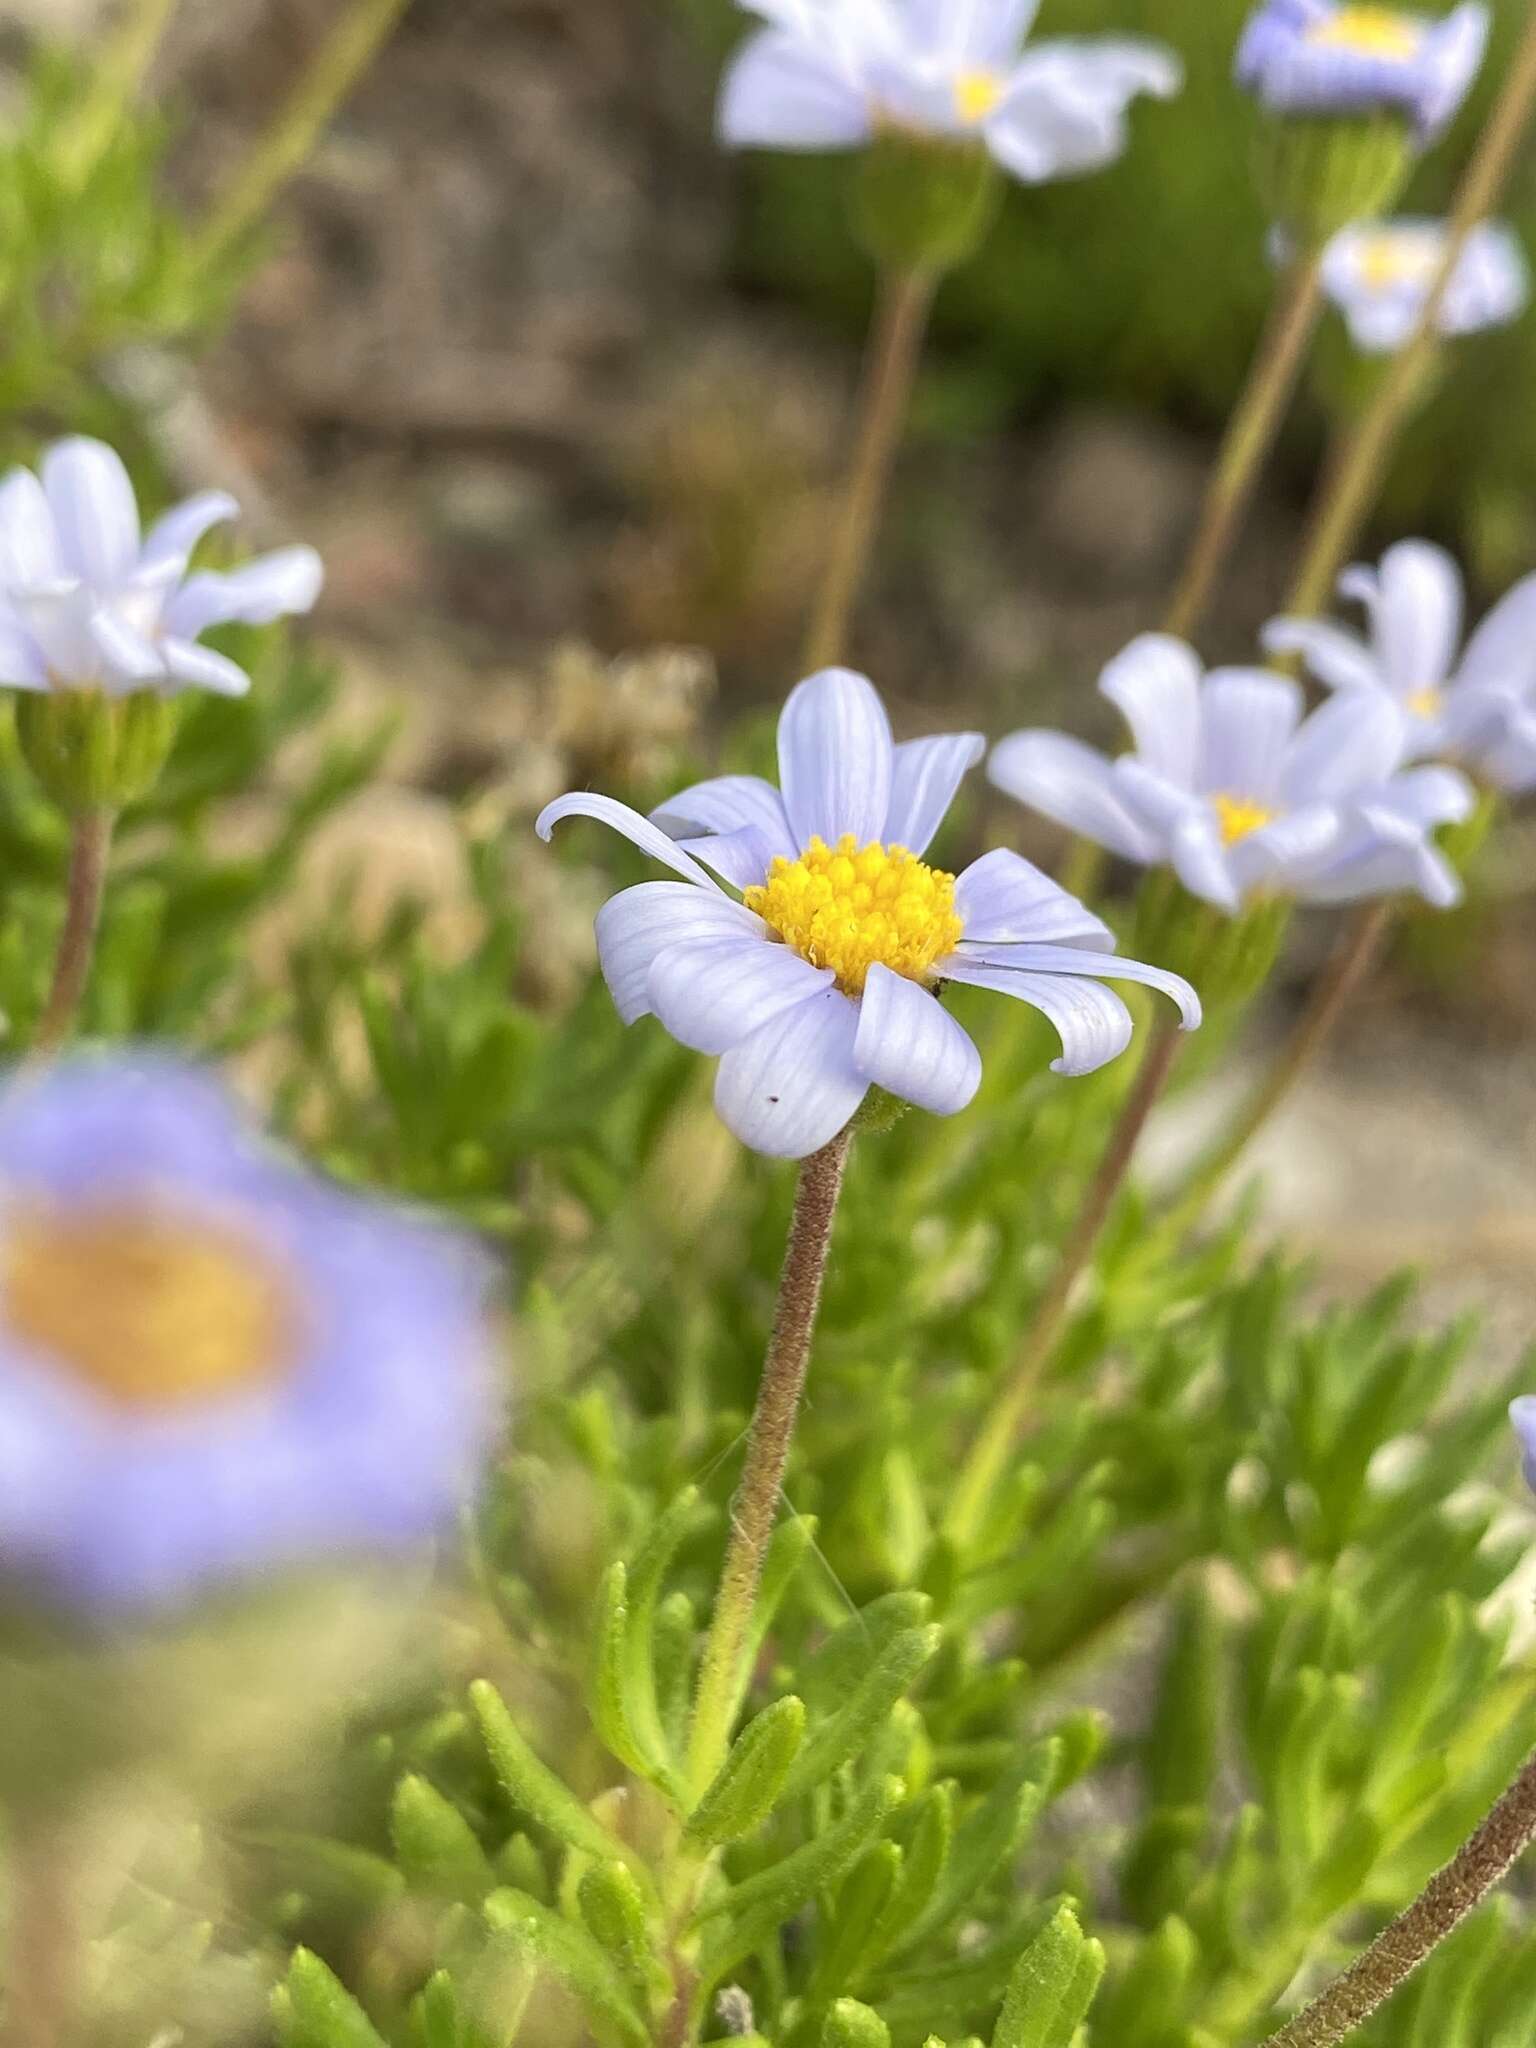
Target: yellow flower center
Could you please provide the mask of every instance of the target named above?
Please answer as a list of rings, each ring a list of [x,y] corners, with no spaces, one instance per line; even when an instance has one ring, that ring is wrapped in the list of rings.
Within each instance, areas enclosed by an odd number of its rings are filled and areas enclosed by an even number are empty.
[[[1315,46],[1341,48],[1363,55],[1405,61],[1412,59],[1419,52],[1422,31],[1413,20],[1389,8],[1369,5],[1346,6],[1308,31],[1307,40]]]
[[[1413,716],[1423,719],[1431,719],[1438,716],[1443,707],[1443,694],[1438,688],[1426,687],[1411,694],[1406,700],[1407,708]]]
[[[1003,95],[1004,81],[997,72],[977,69],[964,71],[957,77],[954,87],[954,103],[959,119],[967,126],[979,126],[995,111]]]
[[[1400,284],[1427,281],[1436,266],[1438,256],[1420,241],[1383,235],[1370,240],[1360,250],[1361,277],[1367,288],[1375,292],[1385,292]]]
[[[859,996],[871,966],[878,963],[911,980],[924,982],[937,961],[952,951],[963,935],[963,922],[954,909],[955,877],[928,866],[903,847],[872,843],[860,848],[852,835],[845,835],[833,848],[817,837],[798,860],[777,857],[765,884],[745,890],[744,900],[790,948],[814,965],[832,969],[843,992]]]
[[[123,1408],[158,1409],[218,1396],[282,1374],[292,1358],[298,1318],[284,1280],[257,1248],[230,1232],[147,1213],[137,1206],[103,1205],[71,1213],[27,1209],[6,1218],[0,1256],[0,1323],[27,1348],[61,1366]]]
[[[1223,843],[1231,846],[1274,821],[1278,813],[1273,809],[1253,800],[1228,794],[1217,794],[1211,799],[1217,814]]]

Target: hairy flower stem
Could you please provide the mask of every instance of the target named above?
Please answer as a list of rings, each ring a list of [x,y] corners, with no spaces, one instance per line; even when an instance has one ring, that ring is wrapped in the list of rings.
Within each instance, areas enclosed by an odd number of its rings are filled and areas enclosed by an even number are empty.
[[[92,809],[74,816],[68,874],[65,919],[56,959],[50,994],[31,1049],[32,1060],[47,1060],[59,1051],[72,1033],[89,980],[108,871],[115,817],[110,810]]]
[[[1493,1890],[1536,1837],[1536,1759],[1532,1758],[1457,1856],[1433,1878],[1417,1900],[1385,1930],[1358,1961],[1266,2043],[1266,2048],[1333,2048],[1376,2012]]]
[[[219,262],[231,248],[261,222],[285,184],[307,162],[323,132],[364,71],[382,47],[405,8],[408,0],[351,0],[307,68],[293,93],[207,220],[197,238],[194,255],[200,268]]]
[[[962,1468],[946,1522],[946,1534],[962,1547],[975,1539],[998,1484],[1007,1469],[1028,1408],[1065,1325],[1079,1280],[1090,1265],[1149,1119],[1171,1076],[1181,1042],[1178,1024],[1168,1021],[1156,1026],[1131,1091],[1117,1119],[1005,1387],[990,1412]]]
[[[1437,356],[1439,313],[1471,234],[1500,204],[1536,105],[1536,9],[1529,9],[1519,46],[1505,75],[1504,88],[1462,182],[1450,220],[1445,254],[1412,340],[1394,359],[1354,434],[1345,442],[1324,480],[1296,583],[1286,609],[1291,616],[1314,617],[1326,606],[1336,578],[1355,542],[1385,475],[1394,444],[1413,411]]]
[[[706,1789],[725,1759],[742,1691],[742,1662],[805,1382],[837,1208],[853,1134],[849,1128],[803,1163],[797,1188],[776,1313],[750,1429],[742,1480],[732,1504],[731,1531],[699,1679],[690,1740],[689,1778],[696,1795]]]
[[[1293,396],[1322,310],[1321,255],[1315,252],[1297,259],[1276,299],[1271,320],[1251,370],[1246,388],[1232,417],[1204,501],[1200,524],[1179,584],[1165,618],[1165,631],[1188,640],[1201,625]]]
[[[74,1864],[60,1826],[42,1818],[15,1821],[9,1834],[5,1864],[8,1899],[9,1939],[3,2020],[0,2024],[0,2048],[64,2048],[72,2039],[80,1989],[80,1948]]]
[[[856,442],[838,525],[815,607],[803,665],[808,674],[844,660],[853,614],[866,574],[899,443],[905,427],[936,282],[928,272],[907,271],[890,274],[883,281],[863,375]]]
[[[1366,982],[1380,954],[1395,914],[1395,904],[1384,900],[1364,907],[1346,930],[1293,1031],[1269,1072],[1228,1127],[1197,1163],[1164,1226],[1171,1235],[1179,1235],[1196,1223],[1215,1193],[1329,1042],[1338,1022]]]

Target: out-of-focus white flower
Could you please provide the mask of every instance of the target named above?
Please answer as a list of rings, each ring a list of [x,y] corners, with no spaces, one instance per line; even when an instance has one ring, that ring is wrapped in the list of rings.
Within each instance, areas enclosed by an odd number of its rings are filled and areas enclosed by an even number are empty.
[[[201,492],[170,512],[143,534],[134,488],[118,455],[100,441],[77,437],[54,444],[35,473],[18,468],[0,483],[0,686],[38,692],[77,690],[117,697],[146,691],[168,696],[196,688],[236,697],[250,689],[249,677],[235,663],[198,643],[205,632],[228,623],[264,624],[312,609],[324,580],[320,558],[311,547],[290,547],[260,558],[231,573],[189,572],[192,553],[209,530],[238,513],[236,501],[220,491]]]
[[[1403,219],[1348,227],[1335,236],[1325,252],[1321,276],[1326,293],[1345,318],[1353,341],[1364,352],[1383,355],[1403,349],[1416,333],[1431,290],[1445,260],[1448,232],[1443,222],[1425,219]],[[1443,336],[1465,335],[1516,321],[1530,302],[1530,273],[1524,250],[1515,234],[1503,224],[1485,223],[1476,228],[1464,246],[1441,301],[1436,324]]]
[[[720,102],[719,131],[726,145],[791,150],[857,149],[888,129],[984,144],[1002,168],[1024,182],[1035,183],[1098,169],[1120,156],[1126,144],[1126,108],[1138,94],[1171,97],[1183,82],[1180,62],[1165,46],[1138,39],[1091,38],[1049,41],[1023,51],[1039,0],[741,0],[766,26],[748,42],[727,73]]]
[[[1263,638],[1270,651],[1302,656],[1319,681],[1336,691],[1390,701],[1405,725],[1405,759],[1447,756],[1465,763],[1495,787],[1517,793],[1536,786],[1536,575],[1528,576],[1507,593],[1462,647],[1465,595],[1460,569],[1445,549],[1415,539],[1390,548],[1377,568],[1355,565],[1340,578],[1340,593],[1365,605],[1370,627],[1368,639],[1328,621],[1282,618],[1269,623]]]
[[[1411,889],[1442,908],[1459,900],[1459,882],[1428,834],[1471,813],[1474,792],[1455,770],[1431,766],[1400,773],[1405,736],[1400,711],[1379,692],[1353,691],[1304,718],[1304,698],[1294,681],[1263,670],[1227,669],[1204,673],[1192,648],[1165,635],[1145,635],[1107,667],[1099,687],[1126,717],[1136,750],[1114,761],[1067,735],[1049,731],[1020,732],[1000,742],[989,762],[990,779],[1020,801],[1132,862],[1171,866],[1191,893],[1231,914],[1266,896],[1320,903],[1351,901]]]

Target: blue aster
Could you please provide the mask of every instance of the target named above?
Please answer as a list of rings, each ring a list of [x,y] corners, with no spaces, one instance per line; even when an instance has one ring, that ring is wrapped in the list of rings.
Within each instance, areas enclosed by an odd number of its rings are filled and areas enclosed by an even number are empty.
[[[441,1531],[469,1496],[492,1429],[485,1273],[473,1247],[322,1181],[266,1146],[213,1078],[154,1055],[77,1062],[12,1086],[0,1108],[0,1573],[13,1593],[104,1619],[177,1609],[199,1595],[292,1569],[416,1551]]]
[[[715,1106],[741,1142],[772,1157],[806,1157],[846,1127],[872,1086],[937,1115],[964,1110],[981,1084],[981,1057],[939,997],[945,982],[968,983],[1015,997],[1045,1013],[1063,1041],[1057,1071],[1083,1075],[1122,1053],[1133,1035],[1132,1014],[1105,981],[1141,982],[1171,997],[1189,1030],[1201,1021],[1196,993],[1179,976],[1115,955],[1109,928],[1029,862],[1004,849],[987,853],[955,878],[923,859],[965,775],[986,752],[981,735],[967,733],[895,743],[880,697],[865,677],[837,668],[809,678],[790,695],[778,727],[780,787],[752,776],[721,776],[681,792],[647,819],[607,796],[574,792],[549,805],[536,823],[546,839],[560,819],[585,815],[610,825],[682,879],[630,887],[605,905],[596,927],[600,965],[625,1023],[653,1014],[680,1043],[719,1060]]]
[[[1354,225],[1336,235],[1325,251],[1321,275],[1325,293],[1344,316],[1355,346],[1370,354],[1393,354],[1406,346],[1418,330],[1427,301],[1444,262],[1449,231],[1440,221],[1402,219]],[[1440,303],[1436,328],[1449,338],[1513,323],[1524,312],[1530,297],[1530,270],[1518,237],[1502,223],[1482,223],[1466,241]]]
[[[992,782],[1021,802],[1130,861],[1172,867],[1190,892],[1230,914],[1267,896],[1328,904],[1411,890],[1443,908],[1459,898],[1458,880],[1429,835],[1435,827],[1470,815],[1474,795],[1462,775],[1437,765],[1403,770],[1405,735],[1402,714],[1381,692],[1348,692],[1306,717],[1302,692],[1290,679],[1263,670],[1221,669],[1205,673],[1192,648],[1166,635],[1145,635],[1107,668],[1099,686],[1129,725],[1135,750],[1115,760],[1062,733],[1040,730],[1015,733],[995,747],[988,766]]]
[[[1264,0],[1250,19],[1238,48],[1236,79],[1272,112],[1289,115],[1358,116],[1397,111],[1412,123],[1425,143],[1437,137],[1457,114],[1480,67],[1491,27],[1488,7],[1471,0],[1440,20],[1382,5],[1350,4],[1350,0]]]

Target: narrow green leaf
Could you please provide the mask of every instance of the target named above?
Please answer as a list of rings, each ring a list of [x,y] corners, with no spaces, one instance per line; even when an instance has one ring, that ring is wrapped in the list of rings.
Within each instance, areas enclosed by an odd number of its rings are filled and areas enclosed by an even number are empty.
[[[946,1781],[930,1789],[918,1806],[916,1822],[906,1849],[901,1878],[874,1939],[873,1954],[877,1958],[900,1946],[929,1908],[948,1861],[954,1833],[955,1788],[952,1782]]]
[[[992,2048],[1068,2048],[1083,2012],[1070,2010],[1071,1995],[1077,1987],[1081,1966],[1090,1947],[1072,1910],[1064,1904],[1025,1950],[1017,1965],[993,2037]],[[1098,1978],[1093,1976],[1089,1991],[1090,1999]]]
[[[770,1542],[764,1563],[757,1600],[754,1607],[743,1664],[744,1673],[749,1673],[756,1666],[767,1638],[793,1581],[806,1557],[814,1549],[819,1525],[815,1517],[795,1516],[779,1524]]]
[[[669,1753],[676,1757],[684,1747],[695,1680],[695,1658],[699,1635],[697,1617],[693,1603],[686,1593],[675,1591],[660,1602],[652,1632],[652,1659],[659,1715]]]
[[[665,1974],[653,1952],[645,1898],[635,1877],[628,1867],[617,1860],[589,1866],[580,1881],[578,1895],[582,1915],[590,1934],[612,1961],[642,2008],[657,1986],[658,1978],[665,1984]]]
[[[754,1719],[738,1737],[720,1771],[688,1822],[688,1835],[701,1844],[714,1847],[745,1836],[762,1823],[779,1802],[804,1737],[805,1707],[797,1697],[790,1696],[775,1703]]]
[[[972,1909],[982,1887],[1019,1852],[1040,1811],[1059,1764],[1060,1748],[1053,1740],[1038,1745],[1015,1774],[994,1788],[956,1829],[943,1878],[914,1932],[925,1933]]]
[[[490,1864],[476,1836],[460,1812],[425,1779],[412,1773],[400,1781],[392,1802],[391,1831],[399,1865],[408,1882],[418,1888],[476,1904],[495,1881]]]
[[[891,2037],[889,2028],[873,2009],[850,1998],[837,2000],[829,2011],[821,2033],[821,2048],[890,2048]]]
[[[315,1953],[300,1947],[292,1958],[285,1986],[287,2011],[282,2017],[287,2030],[285,2048],[387,2048],[359,2005]]]
[[[568,1846],[603,1861],[616,1855],[617,1842],[573,1793],[538,1759],[516,1726],[497,1690],[486,1680],[471,1684],[470,1697],[494,1771],[517,1809]]]
[[[490,1895],[484,1907],[487,1924],[521,1956],[560,1978],[586,2007],[594,2020],[608,2021],[639,2048],[650,2042],[649,2030],[616,1969],[587,1932],[525,1894],[502,1889]]]
[[[644,1752],[665,1766],[671,1762],[670,1743],[659,1704],[655,1627],[665,1576],[682,1544],[713,1518],[713,1509],[701,1509],[697,1488],[687,1487],[658,1519],[627,1569],[627,1625],[623,1656],[623,1693],[632,1727]]]
[[[613,1563],[604,1574],[599,1590],[596,1627],[596,1647],[590,1696],[594,1725],[611,1754],[637,1775],[659,1785],[670,1778],[664,1755],[644,1742],[635,1726],[629,1689],[629,1657],[630,1619],[627,1595],[627,1569],[622,1562]]]
[[[904,1853],[894,1841],[877,1840],[862,1852],[839,1891],[822,1951],[811,1980],[809,1996],[812,2005],[823,2003],[839,1989],[859,1986],[874,1956],[879,1931],[901,1879]]]
[[[938,1649],[943,1631],[936,1626],[901,1630],[891,1637],[844,1703],[811,1736],[790,1773],[783,1792],[786,1799],[800,1796],[831,1776],[842,1765],[861,1750]]]

